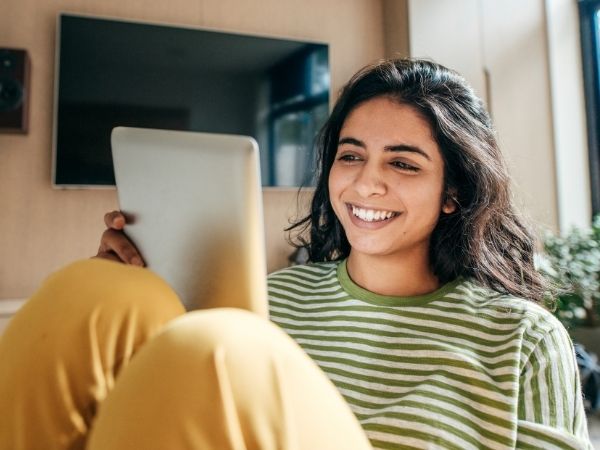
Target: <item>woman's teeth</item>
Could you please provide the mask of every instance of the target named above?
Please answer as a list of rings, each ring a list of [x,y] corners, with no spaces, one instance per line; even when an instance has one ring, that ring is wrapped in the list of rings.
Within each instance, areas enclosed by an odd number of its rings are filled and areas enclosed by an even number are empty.
[[[366,222],[371,222],[387,220],[397,215],[397,213],[390,211],[373,210],[360,208],[352,205],[352,213],[357,217]]]

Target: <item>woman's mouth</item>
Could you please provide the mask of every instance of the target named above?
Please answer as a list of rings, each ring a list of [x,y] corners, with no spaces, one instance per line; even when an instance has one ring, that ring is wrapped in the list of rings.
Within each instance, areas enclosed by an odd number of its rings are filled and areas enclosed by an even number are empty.
[[[362,208],[354,205],[348,204],[348,208],[353,216],[365,222],[371,223],[376,222],[383,222],[388,221],[401,214],[399,212]]]

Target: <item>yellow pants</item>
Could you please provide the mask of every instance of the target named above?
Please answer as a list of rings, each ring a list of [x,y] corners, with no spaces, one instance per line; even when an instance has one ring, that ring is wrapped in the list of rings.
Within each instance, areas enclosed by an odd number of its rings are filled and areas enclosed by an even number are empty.
[[[231,309],[215,309],[185,314],[179,300],[167,284],[148,270],[101,260],[88,260],[75,263],[52,275],[15,316],[0,339],[0,450],[46,450],[61,449],[122,450],[236,449],[361,450],[371,448],[358,422],[334,386],[297,344],[275,325],[249,312]]]

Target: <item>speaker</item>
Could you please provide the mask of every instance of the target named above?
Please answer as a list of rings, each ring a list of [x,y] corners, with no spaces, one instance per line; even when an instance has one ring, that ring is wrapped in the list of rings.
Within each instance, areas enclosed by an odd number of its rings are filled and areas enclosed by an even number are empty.
[[[0,48],[0,133],[11,133],[15,132],[26,133],[28,129],[28,107],[30,68],[30,62],[28,54],[26,50],[16,49]]]

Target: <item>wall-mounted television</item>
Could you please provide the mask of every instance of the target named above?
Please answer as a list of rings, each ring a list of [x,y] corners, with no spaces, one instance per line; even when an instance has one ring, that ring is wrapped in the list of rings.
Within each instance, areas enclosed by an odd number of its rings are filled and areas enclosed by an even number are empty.
[[[245,35],[202,29],[135,22],[62,13],[58,16],[57,37],[52,181],[54,186],[64,188],[114,186],[110,139],[111,128],[119,125],[152,128],[250,135],[258,141],[261,155],[261,175],[264,186],[292,186],[309,185],[314,182],[314,138],[328,116],[330,83],[328,46],[322,43]]]

